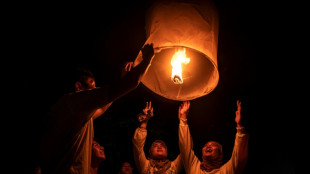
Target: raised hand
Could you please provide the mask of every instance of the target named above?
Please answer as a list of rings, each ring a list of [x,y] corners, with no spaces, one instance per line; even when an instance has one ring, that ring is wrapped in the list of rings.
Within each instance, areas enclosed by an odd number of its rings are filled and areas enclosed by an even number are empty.
[[[123,77],[130,71],[133,66],[133,63],[135,62],[129,61],[125,62],[126,63],[122,66],[121,73],[121,77]]]
[[[153,107],[151,105],[151,100],[150,102],[146,102],[146,107],[143,109],[143,113],[148,116],[151,117],[153,116]]]
[[[237,122],[237,127],[240,126],[241,126],[241,103],[238,99],[237,101],[237,109],[235,113],[236,114],[235,119],[236,124]]]
[[[144,46],[141,51],[142,51],[142,55],[143,59],[149,60],[150,59],[154,56],[154,52],[153,43],[149,44],[144,45]]]
[[[179,113],[178,115],[179,119],[183,119],[186,120],[187,118],[187,116],[189,112],[190,105],[190,101],[183,101],[183,102],[179,107]]]
[[[126,61],[124,70],[128,72],[130,71],[132,66],[133,66],[133,62],[131,61],[132,62],[127,62]]]
[[[150,119],[149,118],[154,116],[153,112],[153,108],[151,104],[151,100],[150,102],[146,102],[146,106],[145,107],[142,111],[142,113],[138,115],[138,118],[139,122],[146,122]]]

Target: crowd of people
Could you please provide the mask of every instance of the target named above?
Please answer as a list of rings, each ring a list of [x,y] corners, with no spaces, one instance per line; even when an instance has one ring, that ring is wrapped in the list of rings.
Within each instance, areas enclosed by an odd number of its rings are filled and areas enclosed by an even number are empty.
[[[141,49],[143,60],[139,65],[133,68],[132,62],[127,62],[122,70],[122,77],[120,82],[101,87],[97,87],[95,77],[91,71],[82,68],[77,70],[74,80],[74,87],[75,91],[64,95],[53,105],[47,114],[44,123],[44,130],[40,147],[40,161],[39,168],[35,169],[36,173],[67,173],[90,174],[97,174],[101,165],[106,159],[104,148],[94,137],[94,129],[93,120],[103,115],[108,108],[118,99],[137,88],[152,62],[154,55],[154,49],[152,44],[147,44]],[[118,171],[119,174],[133,174],[133,165],[135,165],[138,173],[145,174],[177,174],[183,171],[190,174],[203,173],[212,173],[233,174],[242,173],[247,161],[248,151],[247,152],[248,135],[242,123],[241,110],[241,103],[238,99],[235,119],[237,131],[233,151],[230,158],[227,162],[223,161],[223,150],[221,144],[215,141],[207,142],[202,149],[202,161],[196,156],[193,150],[193,144],[187,121],[189,113],[190,101],[183,101],[178,110],[179,126],[178,140],[179,146],[180,152],[174,159],[168,159],[168,148],[165,142],[160,139],[154,141],[149,148],[148,154],[144,152],[144,147],[147,136],[147,125],[150,119],[154,116],[153,107],[151,101],[147,102],[145,107],[137,116],[137,120],[140,124],[132,136],[132,141],[133,147],[132,154],[134,158],[135,164],[126,161],[121,164]]]

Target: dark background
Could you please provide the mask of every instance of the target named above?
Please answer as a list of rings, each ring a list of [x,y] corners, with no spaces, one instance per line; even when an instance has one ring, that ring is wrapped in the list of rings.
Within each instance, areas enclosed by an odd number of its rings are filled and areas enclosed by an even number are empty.
[[[215,0],[220,16],[218,51],[218,66],[220,77],[216,89],[209,94],[191,101],[189,124],[194,143],[194,152],[201,158],[201,148],[209,140],[218,140],[224,147],[224,160],[228,160],[232,151],[235,135],[235,119],[236,100],[241,100],[245,125],[250,135],[248,164],[244,173],[299,173],[301,169],[298,160],[305,146],[303,119],[306,114],[302,113],[303,101],[307,99],[303,91],[308,77],[303,77],[306,57],[302,52],[305,46],[301,43],[305,38],[303,32],[304,16],[303,5],[297,2],[292,3],[261,1],[233,1]],[[81,65],[91,68],[96,76],[97,86],[101,86],[118,80],[120,67],[124,61],[134,60],[145,41],[144,16],[147,9],[155,1],[146,0],[142,1],[115,1],[107,3],[57,3],[19,4],[16,10],[16,20],[10,21],[18,27],[14,27],[11,41],[16,45],[13,59],[16,81],[18,88],[15,111],[20,111],[18,119],[13,120],[14,126],[19,130],[11,137],[23,145],[21,167],[25,173],[30,173],[38,164],[38,145],[42,128],[41,121],[50,106],[64,93],[71,91],[68,80],[71,68],[77,65]],[[138,124],[136,116],[145,106],[146,101],[152,101],[155,116],[149,121],[147,141],[145,146],[146,152],[154,139],[163,139],[167,144],[169,153],[168,158],[172,160],[178,155],[178,123],[177,112],[181,101],[173,101],[154,94],[141,83],[138,88],[112,104],[105,114],[94,121],[96,140],[105,147],[107,159],[102,165],[101,171],[114,174],[121,160],[131,160],[133,165],[131,138]]]

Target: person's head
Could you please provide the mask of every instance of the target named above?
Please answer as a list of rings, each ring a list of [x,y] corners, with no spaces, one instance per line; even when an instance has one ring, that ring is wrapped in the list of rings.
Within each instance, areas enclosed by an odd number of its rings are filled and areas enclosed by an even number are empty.
[[[123,162],[120,167],[119,172],[119,174],[132,174],[132,167],[130,163],[131,162]]]
[[[149,150],[150,158],[157,160],[159,160],[166,159],[167,157],[167,147],[164,141],[160,140],[155,140],[152,144]]]
[[[78,92],[86,90],[90,90],[96,88],[95,79],[94,75],[90,70],[82,68],[76,68],[75,75],[74,79],[75,91]]]
[[[100,145],[97,141],[93,140],[92,145],[92,150],[91,161],[92,165],[95,164],[93,165],[98,165],[102,162],[106,160],[105,152],[104,151],[104,147]]]
[[[202,149],[202,156],[203,160],[205,160],[210,161],[210,160],[214,161],[214,160],[218,161],[222,161],[223,157],[222,145],[215,141],[210,141],[206,143]]]

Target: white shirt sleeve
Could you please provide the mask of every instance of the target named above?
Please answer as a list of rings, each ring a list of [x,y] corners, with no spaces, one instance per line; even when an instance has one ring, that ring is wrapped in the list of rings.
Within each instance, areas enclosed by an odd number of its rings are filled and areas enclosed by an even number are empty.
[[[144,152],[144,147],[147,134],[147,130],[142,128],[137,128],[135,131],[132,141],[133,143],[133,150],[135,162],[137,167],[139,171],[139,173],[141,173],[146,170],[149,163],[149,159],[148,161],[147,159]]]
[[[184,166],[186,173],[195,173],[200,172],[200,162],[196,155],[194,153],[193,148],[192,150],[193,144],[193,143],[189,128],[187,124],[182,120],[180,120],[179,129],[179,146],[181,154],[181,157],[183,161]]]

